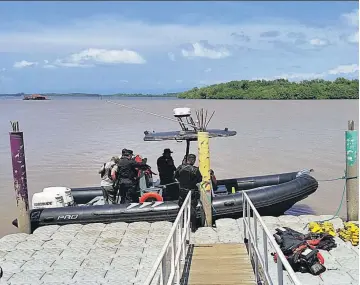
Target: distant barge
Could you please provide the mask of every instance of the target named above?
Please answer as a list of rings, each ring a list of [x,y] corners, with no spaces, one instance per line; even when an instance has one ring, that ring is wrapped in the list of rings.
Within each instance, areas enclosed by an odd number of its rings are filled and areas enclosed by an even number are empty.
[[[49,100],[48,98],[42,95],[37,94],[33,94],[33,95],[24,96],[23,100]]]

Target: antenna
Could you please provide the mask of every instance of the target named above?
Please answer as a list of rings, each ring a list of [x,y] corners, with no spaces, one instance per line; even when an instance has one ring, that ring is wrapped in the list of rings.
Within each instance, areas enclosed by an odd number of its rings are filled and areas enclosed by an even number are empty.
[[[179,123],[182,130],[182,131],[187,132],[192,131],[186,126],[191,126],[195,132],[197,131],[198,127],[191,116],[191,110],[192,109],[183,107],[184,108],[175,108],[173,109],[174,115],[174,117],[176,117]]]
[[[193,131],[197,132],[198,131],[205,131],[215,112],[215,110],[212,114],[208,120],[208,111],[203,109],[203,108],[199,110],[196,110],[195,115],[196,113],[196,123],[191,116],[191,109],[189,108],[176,108],[172,110],[174,111],[174,117],[176,117],[181,127],[182,131],[188,132],[190,131],[187,126],[191,126],[193,127]]]
[[[199,131],[206,131],[207,127],[211,120],[215,112],[214,110],[213,112],[209,119],[207,119],[208,115],[208,111],[201,108],[201,109],[196,111],[197,121],[197,127]]]

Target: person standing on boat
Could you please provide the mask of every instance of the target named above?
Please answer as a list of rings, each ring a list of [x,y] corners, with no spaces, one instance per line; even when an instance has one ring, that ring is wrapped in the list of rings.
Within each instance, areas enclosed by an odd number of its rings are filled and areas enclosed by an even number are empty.
[[[192,191],[191,198],[191,215],[190,219],[192,232],[196,231],[196,207],[200,198],[200,193],[198,189],[197,184],[202,181],[202,176],[200,171],[198,167],[194,166],[196,159],[196,155],[192,154],[188,154],[186,164],[181,164],[175,172],[175,179],[177,179],[180,185],[180,190],[178,203],[179,207],[181,207],[189,191]]]
[[[101,186],[104,198],[105,205],[106,204],[110,204],[108,203],[115,204],[116,200],[118,189],[115,184],[115,183],[117,179],[117,174],[118,168],[117,164],[119,161],[119,157],[112,157],[110,161],[106,163],[103,164],[98,173],[101,175]]]
[[[169,148],[165,148],[163,152],[163,155],[158,158],[157,163],[158,173],[159,171],[160,183],[162,185],[168,185],[164,194],[164,199],[168,200],[176,200],[178,196],[178,185],[173,182],[175,182],[174,177],[174,173],[176,170],[176,166],[175,168],[173,157],[172,159],[171,153],[173,153]]]
[[[151,187],[153,184],[153,177],[151,176],[156,175],[157,175],[156,173],[152,171],[150,165],[149,168],[142,172],[145,174],[146,183],[146,187]],[[142,161],[143,164],[147,164],[147,158],[143,158]]]
[[[122,156],[117,164],[118,168],[118,179],[120,190],[119,194],[121,198],[120,204],[124,204],[126,202],[139,202],[139,195],[137,189],[137,169],[148,169],[149,166],[141,162],[137,162],[132,158],[133,152],[127,149],[122,149]]]

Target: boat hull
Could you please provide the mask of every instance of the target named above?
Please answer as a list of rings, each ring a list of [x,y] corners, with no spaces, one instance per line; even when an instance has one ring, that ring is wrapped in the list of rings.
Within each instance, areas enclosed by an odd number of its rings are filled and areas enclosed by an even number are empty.
[[[298,172],[292,172],[288,173],[271,175],[219,180],[217,185],[223,185],[223,190],[216,191],[217,195],[213,199],[213,220],[221,218],[238,218],[243,216],[243,198],[242,191],[245,191],[260,214],[260,215],[277,216],[281,215],[288,210],[296,203],[302,200],[316,191],[318,187],[318,183],[315,178],[307,174],[303,174],[297,177]],[[31,219],[32,231],[41,226],[58,224],[59,225],[78,223],[84,224],[91,223],[130,222],[146,221],[150,222],[166,220],[172,222],[175,220],[179,209],[177,201],[166,201],[162,202],[152,202],[112,205],[92,205],[94,206],[83,205],[70,207],[38,209],[31,210],[30,217]],[[73,188],[72,193],[76,204],[86,204],[94,198],[102,195],[101,187],[88,187],[86,188]],[[202,208],[199,202],[197,209],[197,214],[200,225],[203,221]],[[234,188],[239,192],[231,193]]]

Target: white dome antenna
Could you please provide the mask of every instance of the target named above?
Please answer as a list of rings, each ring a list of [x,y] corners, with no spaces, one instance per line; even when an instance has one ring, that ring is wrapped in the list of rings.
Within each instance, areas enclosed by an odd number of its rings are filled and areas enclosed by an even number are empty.
[[[191,109],[186,107],[181,107],[183,108],[174,108],[173,110],[175,118],[176,117],[186,117],[191,116]]]

